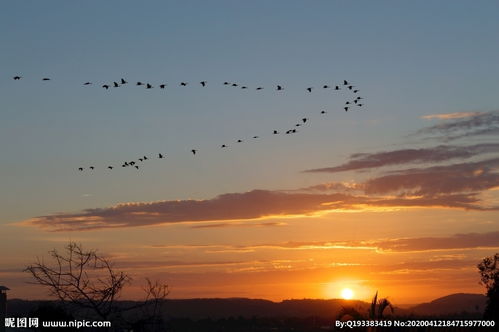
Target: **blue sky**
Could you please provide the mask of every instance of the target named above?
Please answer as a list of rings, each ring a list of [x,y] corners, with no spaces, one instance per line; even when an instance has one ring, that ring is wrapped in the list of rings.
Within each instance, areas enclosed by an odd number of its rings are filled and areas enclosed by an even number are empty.
[[[143,1],[5,1],[0,4],[0,89],[1,93],[0,150],[1,155],[0,220],[8,234],[28,238],[37,232],[31,228],[12,228],[11,223],[58,213],[71,213],[90,208],[103,208],[120,203],[207,199],[226,193],[241,193],[253,190],[293,190],[332,181],[359,181],[367,176],[362,173],[305,173],[301,171],[343,164],[353,153],[369,153],[409,147],[423,147],[434,144],[408,135],[443,120],[421,119],[423,115],[460,112],[487,112],[496,110],[499,69],[499,3],[495,1],[422,1]],[[341,83],[345,78],[353,83],[365,99],[365,106],[347,113],[342,110],[347,94],[321,90],[323,84]],[[154,160],[138,171],[119,168],[120,162],[160,153],[168,155],[165,160]],[[309,124],[296,135],[270,135],[273,129],[285,130],[303,117],[310,118]],[[122,78],[129,80],[130,85],[107,91],[99,86]],[[251,87],[248,91],[222,86],[223,81],[237,82]],[[156,88],[148,90],[134,86],[135,81],[151,82]],[[96,171],[79,173],[76,168],[96,165]],[[102,169],[111,164],[120,169],[110,172]],[[281,94],[274,90],[278,83],[286,88]],[[169,84],[165,92],[157,87],[162,82]],[[220,150],[220,144],[229,144],[230,150]],[[197,83],[203,80],[209,81],[205,89]],[[50,247],[51,243],[41,241],[40,248]],[[190,83],[184,88],[177,86],[182,80]],[[310,95],[304,89],[310,86],[316,87]],[[195,157],[189,152],[192,148],[200,150]],[[212,233],[205,240],[222,238]],[[20,81],[11,80],[14,75],[24,76]],[[93,86],[83,87],[85,81],[95,82]],[[329,111],[325,117],[318,114],[323,109]],[[204,234],[196,233],[195,239],[203,239]],[[52,81],[42,82],[41,77],[50,77]],[[257,140],[250,140],[253,135],[262,136]],[[462,225],[464,231],[474,228]],[[257,86],[266,88],[255,92]]]

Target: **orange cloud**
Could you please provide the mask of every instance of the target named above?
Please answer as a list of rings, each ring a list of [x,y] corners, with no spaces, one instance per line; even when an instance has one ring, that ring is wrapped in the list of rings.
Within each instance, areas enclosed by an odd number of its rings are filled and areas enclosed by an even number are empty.
[[[453,119],[466,118],[475,116],[483,114],[483,112],[457,112],[453,113],[449,113],[433,114],[421,116],[422,119]]]

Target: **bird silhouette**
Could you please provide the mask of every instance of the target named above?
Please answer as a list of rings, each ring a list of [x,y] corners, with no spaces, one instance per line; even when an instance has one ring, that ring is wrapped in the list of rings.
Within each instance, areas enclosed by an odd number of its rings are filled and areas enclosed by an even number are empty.
[[[108,166],[107,168],[111,170],[113,169],[113,166]]]
[[[19,76],[14,76],[13,79],[15,80],[19,80],[23,77]]]
[[[89,82],[86,82],[82,85],[90,85],[93,83]]]
[[[221,148],[225,148],[228,146],[225,144],[223,144],[222,143]]]
[[[141,162],[144,160],[141,158],[137,159]]]
[[[357,89],[352,91],[354,92],[352,93],[356,93],[360,91]]]
[[[273,131],[274,136],[275,134],[279,134],[280,133],[276,130]]]
[[[42,78],[42,81],[48,81],[52,79],[49,78]]]
[[[335,90],[340,90],[340,87],[339,86],[335,86]]]
[[[359,107],[363,106],[363,104],[358,104]]]
[[[349,108],[350,107],[344,107],[345,112],[347,112]]]
[[[231,85],[234,87],[238,86],[238,84],[234,83]]]
[[[146,85],[146,89],[150,89],[154,87],[150,84],[148,82]]]
[[[328,113],[327,112],[323,110],[319,113],[324,114]]]
[[[95,167],[93,166],[88,167],[92,170],[94,170]]]
[[[107,84],[103,85],[102,84],[102,88],[105,88],[106,90],[109,89],[109,85],[105,85]]]
[[[294,126],[298,127],[302,125],[301,124],[299,123]]]
[[[259,138],[259,136],[253,136],[254,140],[255,139]]]
[[[194,156],[196,154],[197,150],[193,149],[191,151],[193,154]]]
[[[222,83],[225,85],[229,85],[231,83],[227,82]]]
[[[280,91],[283,90],[283,87],[279,85],[278,84],[276,90]]]
[[[302,118],[303,123],[306,123],[308,119],[309,118]]]
[[[310,87],[306,89],[310,94],[311,92],[313,88],[314,87]]]
[[[344,104],[349,105],[351,103],[348,101]]]
[[[182,82],[181,81],[180,86],[187,86],[188,83],[186,82]]]
[[[122,78],[121,79],[121,84],[127,84],[128,82]]]
[[[147,156],[143,156],[144,161],[145,160],[148,160]]]
[[[327,85],[324,85],[323,88],[326,89],[331,87]]]
[[[242,141],[243,140],[239,139],[238,138],[237,143],[241,143]]]
[[[241,89],[247,89],[247,86],[242,86]]]
[[[83,168],[81,167],[78,168],[79,171],[83,171]]]
[[[344,85],[348,85],[349,84],[345,79],[343,82]]]
[[[256,90],[262,90],[264,88],[262,87],[257,87]]]
[[[161,88],[159,89],[165,89],[166,85],[167,84],[162,84],[158,86]]]
[[[137,86],[140,86],[145,84],[143,83],[139,81],[139,82],[136,83]]]
[[[119,85],[117,82],[113,82],[113,86],[116,88],[120,86]]]
[[[200,83],[204,88],[206,86],[207,82],[205,81],[201,81]]]
[[[347,87],[349,88],[347,89],[352,90],[354,86],[352,85],[351,85]]]
[[[160,152],[158,155],[159,160],[160,159],[164,158],[164,157]]]
[[[134,166],[138,171],[139,167],[138,165],[137,165]]]

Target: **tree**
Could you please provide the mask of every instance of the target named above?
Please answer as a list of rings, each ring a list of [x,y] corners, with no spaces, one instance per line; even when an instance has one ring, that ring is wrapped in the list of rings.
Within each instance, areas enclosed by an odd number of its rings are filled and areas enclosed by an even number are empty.
[[[481,278],[480,284],[484,285],[487,291],[486,294],[488,298],[487,305],[484,312],[484,318],[499,321],[499,253],[497,253],[492,257],[486,257],[477,265]]]
[[[383,298],[378,300],[378,292],[376,292],[371,302],[371,305],[369,311],[369,319],[378,320],[382,320],[384,317],[384,312],[387,307],[391,309],[392,314],[394,310],[391,303],[387,298]]]
[[[116,301],[120,296],[125,285],[130,284],[132,279],[126,272],[115,271],[110,260],[98,254],[96,250],[84,250],[81,244],[71,242],[64,248],[64,252],[60,253],[55,249],[49,252],[52,261],[52,265],[46,263],[43,259],[37,258],[36,262],[26,268],[25,272],[30,273],[35,280],[34,284],[39,284],[48,288],[50,294],[56,297],[63,303],[68,303],[84,309],[89,309],[103,320],[108,320],[112,317],[118,316],[127,311],[138,308],[153,307],[154,316],[158,314],[158,309],[161,302],[168,294],[168,285],[157,282],[153,282],[148,279],[144,290],[146,294],[145,299],[142,303],[127,307],[119,306]]]

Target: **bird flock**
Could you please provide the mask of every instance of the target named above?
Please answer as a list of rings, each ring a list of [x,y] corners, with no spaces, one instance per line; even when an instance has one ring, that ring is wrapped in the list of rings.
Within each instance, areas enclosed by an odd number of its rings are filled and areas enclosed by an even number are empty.
[[[336,84],[324,84],[318,87],[310,86],[303,89],[307,93],[312,93],[314,89],[330,90],[334,91],[347,90],[353,94],[353,99],[347,100],[342,108],[346,112],[356,107],[362,107],[364,98],[358,95],[359,89],[349,81],[345,80]],[[113,165],[109,165],[102,167],[108,170],[112,170],[119,167],[124,168],[131,168],[139,170],[144,162],[153,159],[162,159],[166,158],[166,153],[157,153],[154,157],[143,155],[133,160],[124,161]],[[283,131],[274,129],[269,135],[290,135],[298,132],[298,128],[308,125],[311,120],[307,117],[301,117],[293,127]],[[122,78],[118,80],[103,84],[87,81],[81,84],[85,86],[100,85],[100,87],[106,90],[122,87],[126,85],[131,85],[126,79]],[[149,90],[157,87],[162,90],[167,88],[168,83],[161,83],[154,85],[148,82],[137,81],[134,85],[137,87],[141,87]],[[244,90],[251,89],[247,86],[239,83],[225,81],[221,85],[233,88],[238,88]],[[78,171],[82,172],[87,170],[92,171],[97,168],[92,165],[90,166],[83,166],[77,167]],[[271,88],[271,89],[277,92],[283,92],[285,89],[282,84],[278,84]],[[191,83],[182,81],[178,83],[178,87],[187,87]],[[204,88],[208,87],[208,82],[204,80],[197,83]],[[226,149],[230,146],[227,142],[218,146],[222,149]],[[12,77],[13,80],[19,81],[24,77],[17,75]],[[194,155],[198,154],[198,149],[193,148],[189,151]],[[266,89],[261,86],[251,88],[257,91]],[[328,113],[326,110],[320,110],[319,115],[323,116]],[[53,80],[48,77],[44,77],[40,80],[45,82]],[[245,142],[241,138],[233,141],[237,144]],[[260,135],[254,135],[251,139],[259,139]]]

